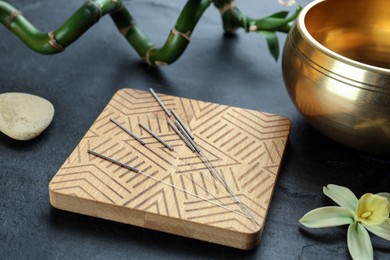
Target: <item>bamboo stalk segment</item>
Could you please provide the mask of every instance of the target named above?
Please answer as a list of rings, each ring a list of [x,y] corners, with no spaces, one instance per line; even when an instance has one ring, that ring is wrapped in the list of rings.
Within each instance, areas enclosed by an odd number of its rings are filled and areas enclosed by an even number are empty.
[[[175,24],[170,32],[164,45],[160,47],[156,47],[153,43],[141,30],[121,0],[89,0],[82,5],[76,12],[57,29],[48,33],[40,31],[25,18],[20,11],[4,1],[0,1],[0,22],[18,37],[25,44],[30,48],[35,51],[42,54],[55,54],[61,52],[85,33],[91,27],[107,14],[109,14],[121,33],[144,61],[151,66],[163,66],[171,64],[175,61],[182,55],[189,43],[191,35],[200,18],[213,1],[215,6],[221,10],[225,31],[232,31],[240,27],[244,28],[247,32],[252,31],[260,31],[262,30],[287,32],[290,28],[290,22],[296,17],[297,13],[286,19],[287,12],[280,13],[261,19],[253,19],[246,16],[236,7],[233,0],[188,0],[180,14]],[[226,6],[231,6],[231,8],[226,8]]]

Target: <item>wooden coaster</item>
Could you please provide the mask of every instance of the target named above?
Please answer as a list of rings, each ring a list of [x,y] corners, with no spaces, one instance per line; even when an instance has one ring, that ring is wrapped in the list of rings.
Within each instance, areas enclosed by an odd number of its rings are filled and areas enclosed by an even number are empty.
[[[276,115],[195,100],[165,95],[159,95],[168,109],[174,109],[195,136],[195,141],[203,151],[213,168],[221,175],[235,195],[245,206],[253,217],[252,220],[235,199],[211,175],[209,166],[195,153],[191,151],[167,123],[168,117],[150,93],[133,89],[123,89],[118,91],[53,178],[49,185],[50,201],[53,207],[64,210],[207,241],[242,249],[250,249],[258,245],[265,221],[291,125],[287,118]],[[139,169],[143,174],[134,172],[88,153],[89,149]],[[138,125],[139,121],[150,128],[175,149],[173,153]],[[141,144],[111,121],[110,117],[115,119],[144,140],[146,145]]]

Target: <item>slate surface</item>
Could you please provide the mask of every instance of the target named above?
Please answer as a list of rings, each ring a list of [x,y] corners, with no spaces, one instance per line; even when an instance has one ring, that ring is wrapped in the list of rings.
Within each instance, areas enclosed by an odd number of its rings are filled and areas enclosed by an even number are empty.
[[[4,27],[0,27],[0,92],[25,92],[41,96],[51,101],[56,109],[54,121],[47,131],[35,140],[24,142],[13,141],[0,133],[0,256],[4,259],[89,259],[164,259],[198,258],[297,259],[349,259],[346,241],[346,227],[318,230],[311,230],[300,227],[298,219],[312,208],[334,204],[322,194],[322,186],[331,183],[348,186],[359,196],[367,192],[390,191],[390,160],[356,151],[331,141],[312,128],[299,114],[290,101],[284,87],[279,61],[275,63],[266,49],[265,40],[258,34],[247,35],[241,30],[234,36],[224,36],[218,11],[210,6],[192,36],[192,41],[184,55],[174,65],[161,69],[148,69],[119,33],[109,17],[104,18],[63,53],[55,56],[46,56],[35,53],[26,47]],[[294,124],[260,247],[248,252],[198,241],[61,211],[51,208],[48,196],[48,183],[53,176],[115,92],[125,86],[147,90],[151,86],[158,92],[273,113],[289,117]],[[124,2],[143,29],[158,44],[162,44],[173,25],[185,1],[134,0]],[[22,10],[24,15],[41,30],[50,31],[62,24],[83,2],[74,0],[63,2],[44,0],[11,0],[10,3]],[[281,10],[276,0],[261,1],[238,1],[238,6],[252,16],[263,16]],[[372,235],[376,259],[390,259],[389,243]],[[300,3],[304,5],[311,1],[305,0]]]

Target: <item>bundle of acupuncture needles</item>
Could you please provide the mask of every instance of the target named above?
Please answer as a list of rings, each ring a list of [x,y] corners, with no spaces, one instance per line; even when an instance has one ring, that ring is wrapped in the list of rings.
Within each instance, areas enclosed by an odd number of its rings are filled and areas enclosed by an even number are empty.
[[[223,202],[217,203],[168,183],[143,172],[132,166],[109,157],[92,150],[88,150],[88,153],[110,162],[137,173],[142,174],[147,177],[196,197],[207,201],[215,205],[217,205],[228,210],[244,216],[251,220],[254,224],[259,226],[259,224],[253,216],[250,210],[234,193],[228,184],[216,169],[207,156],[197,144],[194,136],[177,113],[173,110],[169,111],[163,102],[155,92],[153,89],[149,89],[151,93],[168,117],[167,122],[168,124],[183,141],[190,150],[198,156],[205,165],[210,173],[214,182],[218,182],[238,205],[239,205],[243,212],[238,212],[227,207]],[[173,147],[169,145],[166,141],[140,121],[138,126],[143,129],[172,152],[176,152]],[[141,144],[146,145],[142,138],[135,134],[115,119],[111,117],[109,120],[131,136]],[[174,124],[169,118],[174,119]]]

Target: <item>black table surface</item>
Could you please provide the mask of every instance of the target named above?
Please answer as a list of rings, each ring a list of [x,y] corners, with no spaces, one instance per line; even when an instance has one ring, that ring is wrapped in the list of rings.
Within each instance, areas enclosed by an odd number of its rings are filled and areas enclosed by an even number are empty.
[[[351,149],[329,140],[309,125],[301,116],[290,101],[283,83],[280,60],[276,63],[269,54],[263,37],[257,33],[247,34],[241,29],[234,35],[223,35],[220,14],[214,7],[210,7],[194,31],[191,42],[185,53],[176,63],[161,69],[148,68],[120,34],[109,17],[104,17],[63,53],[52,56],[37,54],[29,49],[4,27],[0,27],[0,92],[24,92],[41,96],[52,102],[56,110],[54,120],[48,129],[36,139],[24,142],[15,141],[0,133],[0,259],[90,259],[217,258],[304,259],[349,259],[346,237],[347,226],[327,229],[306,229],[299,224],[298,220],[311,209],[334,204],[322,194],[322,186],[332,183],[349,187],[357,196],[370,192],[390,191],[390,160]],[[125,87],[147,90],[151,87],[157,92],[273,113],[289,117],[292,122],[292,129],[260,245],[254,250],[244,251],[204,242],[58,210],[49,206],[48,183],[117,90]],[[160,1],[156,0],[136,0],[124,2],[146,33],[159,45],[164,42],[185,2],[181,0]],[[45,0],[13,0],[8,2],[20,9],[31,22],[43,31],[51,31],[61,25],[84,2],[73,0],[61,2]],[[237,1],[240,8],[253,17],[261,17],[283,9],[275,0]],[[372,236],[376,259],[390,259],[390,242]],[[282,45],[286,36],[281,34],[280,38]],[[303,6],[311,1],[306,0],[299,3]]]

